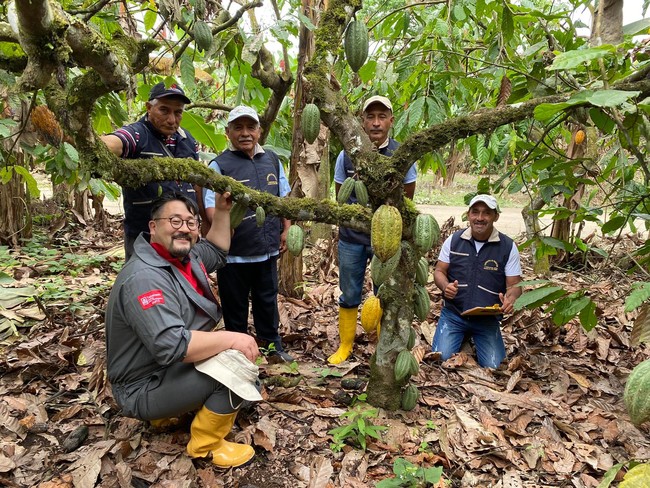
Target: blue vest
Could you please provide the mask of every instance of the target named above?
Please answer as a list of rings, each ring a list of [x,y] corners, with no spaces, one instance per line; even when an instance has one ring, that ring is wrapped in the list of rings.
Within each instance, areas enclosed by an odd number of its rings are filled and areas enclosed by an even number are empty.
[[[214,159],[217,163],[223,175],[228,176],[249,187],[279,197],[279,158],[273,151],[267,150],[263,153],[256,154],[252,159],[245,153],[240,151],[226,150]],[[254,256],[278,251],[282,226],[280,218],[268,215],[262,228],[257,226],[254,212],[249,209],[241,223],[235,230],[231,240],[229,255],[236,256]]]
[[[167,181],[154,181],[138,188],[123,188],[123,196],[125,216],[124,223],[125,234],[134,237],[143,232],[149,232],[148,223],[151,218],[151,212],[152,202],[160,195],[174,191],[182,193],[196,202],[196,195],[193,185],[186,182],[165,180]],[[138,121],[128,126],[139,133],[140,137],[136,146],[136,152],[132,159],[142,158],[163,157],[169,156],[164,149],[164,138],[144,117]],[[199,159],[196,150],[196,142],[189,132],[184,131],[186,138],[176,133],[176,146],[173,154],[174,158],[186,158]]]
[[[505,267],[508,261],[514,242],[504,234],[498,233],[500,241],[486,242],[477,254],[474,240],[463,239],[461,236],[465,230],[461,230],[454,233],[451,241],[450,260],[447,276],[450,283],[458,279],[459,286],[457,296],[452,300],[445,300],[445,306],[459,314],[466,310],[476,307],[490,306],[501,303],[499,299],[499,293],[506,293],[506,282]],[[480,319],[484,317],[468,317],[472,319]]]
[[[356,231],[340,225],[339,230],[339,239],[351,243],[370,246],[370,236],[362,232]],[[356,170],[352,162],[347,153],[344,153],[344,166],[346,177],[352,177],[357,180]],[[379,149],[380,154],[390,157],[400,144],[390,137],[387,147]],[[352,204],[357,202],[356,195],[353,191],[347,203]]]

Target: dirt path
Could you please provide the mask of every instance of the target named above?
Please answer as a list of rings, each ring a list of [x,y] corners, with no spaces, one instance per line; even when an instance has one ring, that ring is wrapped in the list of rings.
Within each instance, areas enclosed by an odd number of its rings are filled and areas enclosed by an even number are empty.
[[[525,232],[525,227],[521,212],[522,208],[503,208],[496,226],[500,231],[510,236],[517,236]],[[416,206],[421,212],[433,215],[441,226],[450,217],[454,217],[456,225],[463,226],[462,216],[466,211],[467,207],[451,206],[421,205]]]

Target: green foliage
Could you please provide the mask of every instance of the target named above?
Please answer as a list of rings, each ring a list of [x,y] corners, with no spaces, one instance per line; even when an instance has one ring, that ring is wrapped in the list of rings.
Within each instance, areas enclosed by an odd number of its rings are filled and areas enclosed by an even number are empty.
[[[650,480],[650,463],[640,463],[634,460],[618,463],[611,467],[605,474],[602,480],[596,488],[609,488],[615,480],[617,475],[622,468],[629,468],[629,471],[625,475],[622,482],[619,484],[619,488],[642,488],[646,486],[649,478]]]
[[[354,406],[352,409],[342,414],[339,418],[348,419],[349,423],[340,426],[333,429],[328,432],[332,437],[333,442],[329,445],[333,452],[339,452],[347,442],[353,446],[365,450],[367,446],[367,442],[369,438],[380,439],[380,432],[387,429],[387,426],[375,425],[371,419],[377,418],[378,410],[369,408],[364,404]]]
[[[625,305],[625,312],[631,312],[641,306],[644,302],[650,298],[650,283],[646,282],[641,283],[637,282],[632,285],[632,289],[630,295],[626,298]]]
[[[577,316],[582,326],[587,330],[593,329],[597,322],[595,303],[587,296],[585,291],[578,291],[570,294],[560,286],[553,285],[553,281],[539,280],[528,282],[522,282],[519,286],[539,284],[543,285],[524,293],[515,301],[514,308],[517,311],[525,308],[530,310],[546,306],[545,312],[550,312],[554,324],[558,326],[564,325]]]
[[[382,480],[376,484],[376,488],[423,488],[438,483],[442,475],[443,467],[420,467],[402,458],[396,458],[393,463],[393,471],[395,477]]]

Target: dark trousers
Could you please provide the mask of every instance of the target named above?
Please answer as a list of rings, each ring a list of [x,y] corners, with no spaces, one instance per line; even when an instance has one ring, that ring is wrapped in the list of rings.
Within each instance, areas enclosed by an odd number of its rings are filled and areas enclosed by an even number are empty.
[[[226,330],[247,333],[249,302],[249,295],[251,300],[254,325],[258,341],[265,343],[273,343],[278,351],[283,351],[279,334],[279,317],[277,301],[278,288],[277,255],[265,261],[256,263],[230,263],[217,271],[219,294],[223,311],[223,316]]]
[[[113,394],[122,411],[125,416],[148,420],[160,419],[177,416],[200,408],[204,405],[211,411],[222,414],[228,414],[238,410],[243,400],[215,379],[199,371],[190,363],[175,363],[170,366],[152,374],[149,378],[138,385],[112,385]]]

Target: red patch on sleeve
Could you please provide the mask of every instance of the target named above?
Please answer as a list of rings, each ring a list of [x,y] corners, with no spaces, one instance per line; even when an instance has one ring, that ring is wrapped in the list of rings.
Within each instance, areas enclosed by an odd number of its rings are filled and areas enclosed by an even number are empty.
[[[164,297],[162,291],[163,290],[156,289],[148,292],[139,296],[138,299],[144,311],[156,305],[165,303]]]

